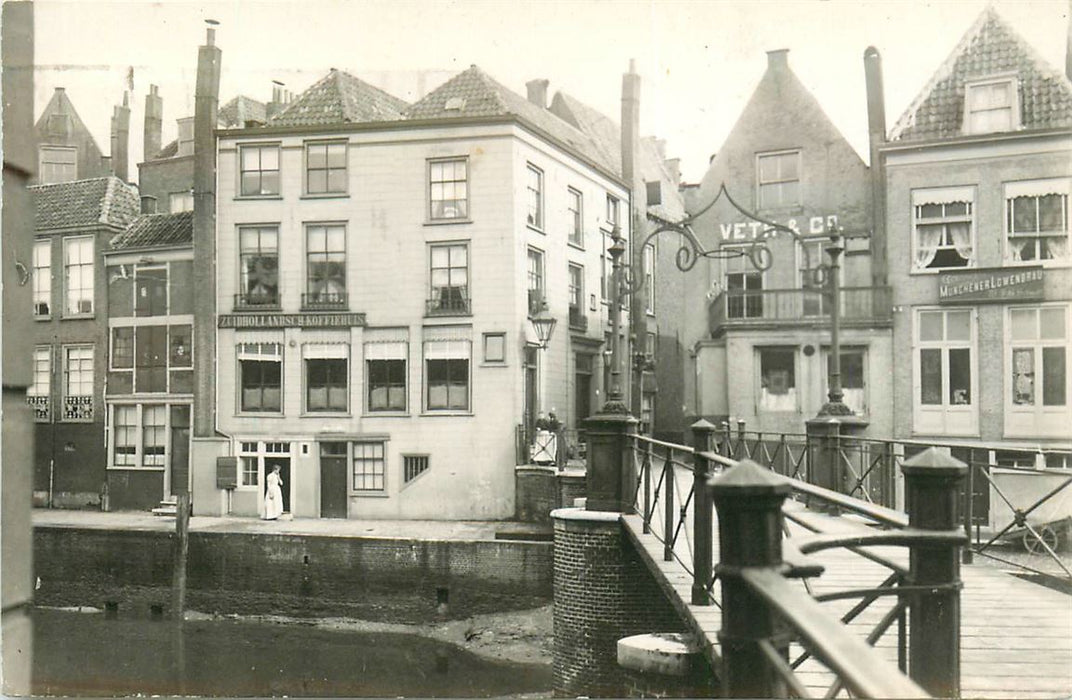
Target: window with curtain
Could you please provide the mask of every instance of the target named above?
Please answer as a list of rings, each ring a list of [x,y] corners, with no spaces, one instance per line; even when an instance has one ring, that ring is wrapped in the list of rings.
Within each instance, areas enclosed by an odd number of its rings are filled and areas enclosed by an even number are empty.
[[[240,293],[239,304],[249,306],[275,306],[279,304],[279,273],[278,228],[274,226],[242,227],[239,231],[241,268]]]
[[[239,409],[243,412],[268,412],[279,413],[282,409],[282,370],[283,352],[281,343],[239,343],[237,349],[239,368]]]
[[[430,218],[434,220],[465,219],[469,217],[468,202],[468,158],[452,158],[452,159],[429,161],[429,172]]]
[[[468,243],[453,243],[430,246],[430,289],[431,295],[427,308],[430,314],[446,315],[470,313],[470,298],[468,288]]]
[[[797,410],[798,406],[795,378],[796,347],[782,347],[780,348],[761,348],[757,350],[758,357],[760,392],[759,408],[764,411],[780,412]]]
[[[430,411],[469,411],[469,388],[470,342],[466,340],[429,340],[424,343],[426,396],[426,409]]]
[[[1009,308],[1011,351],[1011,404],[1025,407],[1066,406],[1068,402],[1067,347],[1068,339],[1066,306],[1048,306],[1044,307]]]
[[[1069,228],[1068,205],[1070,184],[1068,179],[1051,179],[1039,181],[1010,183],[1005,184],[1006,261],[1011,262],[1037,262],[1051,260],[1069,261]]]
[[[306,265],[307,287],[303,307],[344,307],[346,303],[346,227],[341,224],[311,224],[306,227]]]
[[[973,219],[974,193],[970,187],[938,190],[921,190],[913,193],[914,211],[914,247],[913,270],[930,270],[969,267],[975,265],[974,252],[974,223]]]

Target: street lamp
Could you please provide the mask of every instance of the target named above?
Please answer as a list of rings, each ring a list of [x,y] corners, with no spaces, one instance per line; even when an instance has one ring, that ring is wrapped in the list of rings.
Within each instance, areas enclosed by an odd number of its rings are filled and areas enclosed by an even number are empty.
[[[829,387],[828,400],[821,408],[818,417],[837,416],[850,416],[854,413],[843,401],[843,394],[841,382],[840,329],[840,294],[839,259],[844,251],[840,230],[832,223],[828,228],[830,243],[825,250],[830,257],[829,276],[826,285],[831,301],[831,359],[828,380]]]
[[[538,347],[542,350],[547,348],[553,334],[557,321],[549,312],[546,303],[543,303],[540,309],[535,316],[529,318],[539,341]]]

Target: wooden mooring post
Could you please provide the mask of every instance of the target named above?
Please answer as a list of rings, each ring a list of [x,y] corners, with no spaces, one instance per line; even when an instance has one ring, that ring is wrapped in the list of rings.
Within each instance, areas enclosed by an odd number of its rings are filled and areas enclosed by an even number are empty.
[[[184,615],[187,578],[187,565],[189,534],[190,493],[182,493],[177,496],[176,527],[176,537],[174,555],[172,590],[172,614],[175,619],[181,621]]]
[[[693,437],[693,497],[694,501],[693,516],[694,548],[693,557],[694,572],[691,599],[692,605],[711,605],[711,597],[708,589],[712,579],[712,540],[713,524],[711,499],[706,483],[711,473],[711,462],[705,455],[711,448],[711,437],[716,429],[710,422],[700,419],[691,426]]]

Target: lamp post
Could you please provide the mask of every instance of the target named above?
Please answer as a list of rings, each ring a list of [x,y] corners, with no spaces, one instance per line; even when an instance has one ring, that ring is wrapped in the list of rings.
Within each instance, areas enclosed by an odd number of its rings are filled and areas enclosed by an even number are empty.
[[[825,250],[830,257],[829,276],[826,285],[830,296],[831,324],[831,358],[828,376],[828,400],[821,408],[818,417],[835,416],[851,416],[854,412],[844,403],[841,379],[840,334],[840,294],[839,261],[844,249],[839,229],[832,223],[828,229],[830,236],[830,243]]]
[[[536,315],[530,318],[531,323],[539,341],[539,350],[545,350],[548,346],[556,325],[557,321],[549,312],[545,301]]]
[[[607,249],[612,259],[612,273],[610,295],[611,358],[610,385],[607,389],[605,402],[601,412],[605,414],[628,414],[628,409],[624,402],[621,380],[621,358],[622,354],[620,338],[621,316],[621,299],[623,295],[622,270],[621,258],[626,248],[619,226],[615,225],[611,232],[612,245]]]

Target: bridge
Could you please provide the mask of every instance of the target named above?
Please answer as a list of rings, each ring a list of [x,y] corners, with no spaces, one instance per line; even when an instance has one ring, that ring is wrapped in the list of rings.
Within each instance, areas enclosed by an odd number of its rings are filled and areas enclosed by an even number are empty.
[[[739,697],[895,697],[1052,698],[1072,695],[1072,596],[1024,579],[983,562],[1003,555],[995,543],[1010,533],[1023,536],[1071,584],[1053,529],[1029,517],[1071,493],[1072,471],[1041,469],[1057,483],[1027,505],[997,485],[1000,503],[987,502],[987,508],[1009,507],[1008,524],[984,537],[972,511],[979,506],[978,484],[993,477],[933,447],[907,451],[836,435],[815,440],[744,434],[701,421],[693,427],[693,446],[677,445],[634,434],[629,417],[602,416],[589,433],[587,508],[555,511],[555,694],[600,696],[636,693],[637,667],[618,659],[618,639],[646,633],[687,632],[689,681],[666,681],[681,694]],[[816,485],[825,470],[835,472],[834,489]],[[974,541],[964,532],[976,524]]]

